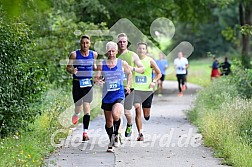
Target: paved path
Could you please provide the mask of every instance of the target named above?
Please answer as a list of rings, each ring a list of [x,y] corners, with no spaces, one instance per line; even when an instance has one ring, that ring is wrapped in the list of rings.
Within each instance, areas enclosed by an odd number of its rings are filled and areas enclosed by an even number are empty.
[[[202,145],[201,135],[197,133],[197,128],[192,125],[187,121],[185,113],[191,106],[197,91],[201,88],[192,84],[188,84],[188,90],[185,92],[183,97],[177,97],[177,82],[167,81],[164,84],[165,91],[163,97],[154,96],[154,98],[150,120],[148,121],[143,120],[143,126],[144,142],[136,141],[137,135],[136,127],[134,122],[133,133],[131,138],[123,138],[123,145],[115,150],[115,153],[107,153],[108,138],[105,132],[104,125],[104,120],[103,116],[99,116],[91,122],[89,133],[91,140],[87,143],[81,143],[80,141],[82,130],[82,125],[80,124],[64,142],[62,147],[58,150],[58,152],[52,155],[46,160],[47,164],[46,166],[77,167],[83,166],[88,167],[106,166],[113,167],[113,166],[120,167],[128,166],[136,167],[140,166],[149,167],[157,166],[164,167],[213,167],[222,166],[219,159],[213,158],[211,150]]]

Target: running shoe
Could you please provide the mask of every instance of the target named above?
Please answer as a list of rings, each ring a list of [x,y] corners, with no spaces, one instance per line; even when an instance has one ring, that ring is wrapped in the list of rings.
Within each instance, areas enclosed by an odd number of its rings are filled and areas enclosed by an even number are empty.
[[[180,97],[184,96],[183,95],[183,93],[181,92],[177,95]]]
[[[186,86],[184,85],[182,85],[182,91],[185,91],[186,90]]]
[[[85,142],[89,140],[89,138],[87,134],[87,132],[83,132],[83,140],[81,141]]]
[[[120,136],[116,135],[114,137],[114,147],[118,148],[120,145],[119,137]]]
[[[74,114],[72,117],[72,122],[73,124],[77,124],[79,119],[79,118],[78,114]]]
[[[137,139],[137,141],[143,141],[144,139],[142,132],[141,135],[140,133]]]
[[[114,134],[113,134],[110,139],[110,142],[108,146],[107,152],[114,152],[114,138],[115,138]]]
[[[127,127],[125,133],[125,137],[130,137],[132,133],[132,124],[130,125],[127,124]]]

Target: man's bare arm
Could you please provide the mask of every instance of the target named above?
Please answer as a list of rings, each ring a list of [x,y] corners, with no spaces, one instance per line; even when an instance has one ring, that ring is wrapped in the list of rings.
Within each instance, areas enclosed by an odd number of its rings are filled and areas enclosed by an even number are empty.
[[[126,61],[122,61],[122,65],[125,73],[126,73],[127,77],[127,84],[126,89],[127,93],[130,93],[130,86],[132,78],[132,75],[130,67]]]
[[[144,73],[144,69],[145,70],[143,65],[140,59],[139,60],[139,56],[135,53],[133,53],[133,60],[134,64],[138,67],[131,67],[131,71],[134,71],[138,73]]]
[[[74,68],[73,65],[74,61],[76,58],[76,52],[74,52],[70,53],[70,54],[68,63],[66,67],[66,71],[71,74],[76,74],[77,72],[77,68]]]
[[[94,51],[94,61],[93,70],[97,70],[96,59],[97,61],[98,53]]]
[[[154,69],[155,74],[156,74],[154,79],[153,80],[154,83],[159,80],[162,76],[161,72],[155,61],[152,59],[151,59],[150,63],[152,68]]]

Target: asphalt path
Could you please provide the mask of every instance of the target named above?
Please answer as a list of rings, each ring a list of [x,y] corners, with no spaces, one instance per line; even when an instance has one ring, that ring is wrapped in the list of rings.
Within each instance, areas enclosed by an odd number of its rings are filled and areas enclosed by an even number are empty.
[[[106,152],[109,141],[104,127],[105,121],[104,116],[100,115],[90,123],[89,133],[90,139],[87,143],[81,143],[82,128],[82,124],[80,124],[70,131],[68,138],[62,141],[58,150],[45,160],[45,166],[72,167],[95,167],[99,166],[116,167],[136,167],[140,166],[149,167],[157,166],[164,167],[214,167],[221,166],[221,160],[213,157],[213,151],[203,145],[204,142],[196,127],[189,123],[186,117],[186,112],[192,107],[196,94],[200,87],[192,84],[188,84],[188,88],[182,97],[178,97],[177,83],[172,81],[164,81],[164,91],[163,96],[154,96],[150,120],[148,121],[143,120],[143,127],[144,141],[136,141],[137,135],[137,130],[133,118],[133,132],[130,138],[123,137],[123,144],[118,148],[116,148],[114,153],[110,153]],[[135,111],[132,109],[133,116],[135,116]],[[125,125],[125,117],[123,115],[124,121]]]

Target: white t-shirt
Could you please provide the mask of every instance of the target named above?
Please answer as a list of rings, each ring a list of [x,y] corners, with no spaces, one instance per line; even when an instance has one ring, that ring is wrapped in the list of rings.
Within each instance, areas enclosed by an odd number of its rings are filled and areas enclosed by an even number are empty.
[[[176,74],[186,74],[186,66],[188,63],[188,62],[187,58],[182,57],[181,59],[177,58],[174,60],[174,65],[176,68]]]

